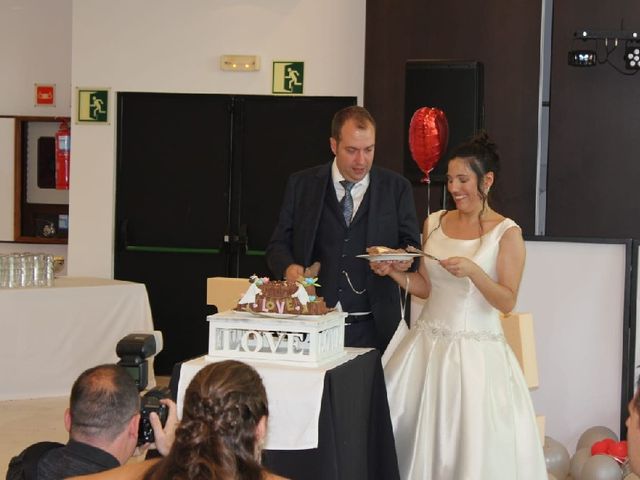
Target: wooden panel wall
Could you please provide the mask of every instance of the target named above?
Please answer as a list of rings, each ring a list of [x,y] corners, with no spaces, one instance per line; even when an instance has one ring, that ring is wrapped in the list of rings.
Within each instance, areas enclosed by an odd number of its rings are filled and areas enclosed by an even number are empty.
[[[605,2],[594,0],[565,0],[554,2],[554,8],[550,108],[548,205],[546,231],[547,235],[623,238],[640,238],[640,109],[640,74],[629,76],[622,75],[608,65],[585,68],[570,67],[567,63],[567,51],[573,48],[593,47],[594,43],[573,42],[573,32],[581,29],[604,30],[620,30],[623,23],[625,30],[640,29],[640,9],[637,3],[624,0],[612,0]],[[612,62],[623,68],[624,44],[609,55]],[[604,58],[604,44],[600,43],[599,57]]]
[[[485,69],[485,127],[499,146],[502,160],[502,172],[496,188],[498,209],[518,222],[526,233],[533,233],[535,221],[535,191],[541,2],[526,0],[488,0],[480,2],[465,0],[436,1],[432,0],[367,0],[365,86],[364,103],[378,121],[376,163],[401,172],[403,153],[407,140],[403,122],[404,96],[404,67],[407,59],[443,59],[476,60],[483,62]],[[415,192],[419,218],[423,219],[426,212],[425,187],[416,187]],[[432,195],[432,210],[437,199],[437,195]]]

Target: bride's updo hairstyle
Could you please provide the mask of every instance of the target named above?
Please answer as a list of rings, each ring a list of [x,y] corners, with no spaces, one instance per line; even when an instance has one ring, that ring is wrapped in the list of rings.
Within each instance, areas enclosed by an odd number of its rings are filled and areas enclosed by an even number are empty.
[[[174,442],[170,453],[146,475],[145,479],[206,480],[258,480],[263,478],[263,469],[260,463],[261,446],[256,436],[257,427],[262,417],[268,416],[268,406],[266,392],[260,376],[251,366],[238,361],[228,360],[207,365],[194,376],[185,393],[182,419],[177,429]]]
[[[496,144],[491,141],[486,132],[482,131],[468,141],[455,148],[451,154],[448,161],[450,161],[455,158],[460,158],[464,160],[472,171],[476,174],[478,193],[484,204],[487,202],[489,192],[482,189],[485,175],[489,172],[494,172],[494,184],[500,169],[499,157]]]

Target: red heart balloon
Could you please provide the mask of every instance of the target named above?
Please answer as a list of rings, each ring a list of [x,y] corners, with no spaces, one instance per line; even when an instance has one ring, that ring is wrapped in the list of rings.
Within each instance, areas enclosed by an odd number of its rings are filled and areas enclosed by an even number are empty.
[[[615,442],[609,445],[607,453],[612,456],[616,458],[622,460],[627,458],[628,452],[627,443],[625,440],[620,442]]]
[[[412,156],[417,165],[425,175],[421,182],[429,183],[429,173],[435,166],[446,149],[449,134],[447,117],[441,109],[426,107],[420,107],[413,115],[410,123],[409,132],[409,145]]]
[[[607,438],[594,443],[591,448],[591,455],[603,454],[607,454],[611,444],[614,443],[614,440],[610,438]]]

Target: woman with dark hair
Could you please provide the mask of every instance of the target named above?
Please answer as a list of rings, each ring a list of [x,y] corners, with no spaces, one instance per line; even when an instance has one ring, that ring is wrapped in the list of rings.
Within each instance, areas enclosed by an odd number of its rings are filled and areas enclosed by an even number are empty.
[[[227,360],[207,365],[196,374],[186,389],[181,421],[175,433],[175,438],[168,454],[159,461],[153,460],[117,468],[110,471],[84,478],[95,480],[126,479],[134,480],[286,480],[265,470],[260,463],[261,453],[267,431],[268,403],[265,389],[259,374],[250,366],[239,361]]]
[[[173,445],[168,455],[149,470],[145,476],[145,480],[264,480],[282,478],[266,472],[260,463],[261,451],[266,436],[268,409],[266,392],[259,374],[250,366],[241,362],[229,360],[208,365],[197,373],[186,389],[181,423],[178,427]]]
[[[404,266],[394,263],[377,262],[370,265],[378,275],[388,275],[412,294],[427,299],[418,320],[403,337],[398,335],[392,340],[389,352],[385,352],[385,375],[402,479],[437,480],[541,480],[547,478],[545,462],[530,397],[521,369],[503,334],[499,312],[507,313],[514,309],[525,262],[525,247],[520,228],[512,221],[492,209],[487,200],[499,170],[499,158],[495,146],[484,132],[457,148],[447,164],[447,188],[455,204],[455,210],[435,212],[424,221],[423,250],[432,257],[426,257],[416,272],[404,272]]]

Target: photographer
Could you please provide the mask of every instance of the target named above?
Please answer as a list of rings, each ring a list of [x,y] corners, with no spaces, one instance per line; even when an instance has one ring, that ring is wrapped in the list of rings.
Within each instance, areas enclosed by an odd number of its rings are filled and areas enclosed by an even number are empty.
[[[37,472],[35,477],[39,480],[59,479],[71,476],[105,471],[126,463],[135,451],[138,441],[140,418],[140,396],[135,382],[125,369],[116,365],[101,365],[87,370],[80,375],[72,387],[69,407],[64,414],[65,427],[69,433],[69,441],[66,445],[50,449],[40,456],[35,465],[25,465],[25,458],[29,458],[28,450],[39,444],[28,448],[10,462],[7,478],[34,478],[28,476],[28,470]],[[151,413],[149,417],[154,433],[156,449],[163,455],[167,454],[173,442],[177,419],[175,403],[167,398],[159,401],[166,405],[169,411],[164,429],[156,413]],[[149,448],[148,443],[141,448]]]
[[[268,418],[268,404],[265,387],[260,376],[253,367],[235,360],[226,360],[206,365],[196,374],[185,391],[183,415],[170,452],[161,461],[156,459],[134,464],[130,464],[86,477],[79,477],[69,480],[158,480],[191,479],[228,480],[288,480],[270,472],[261,465],[261,457],[266,435]]]

